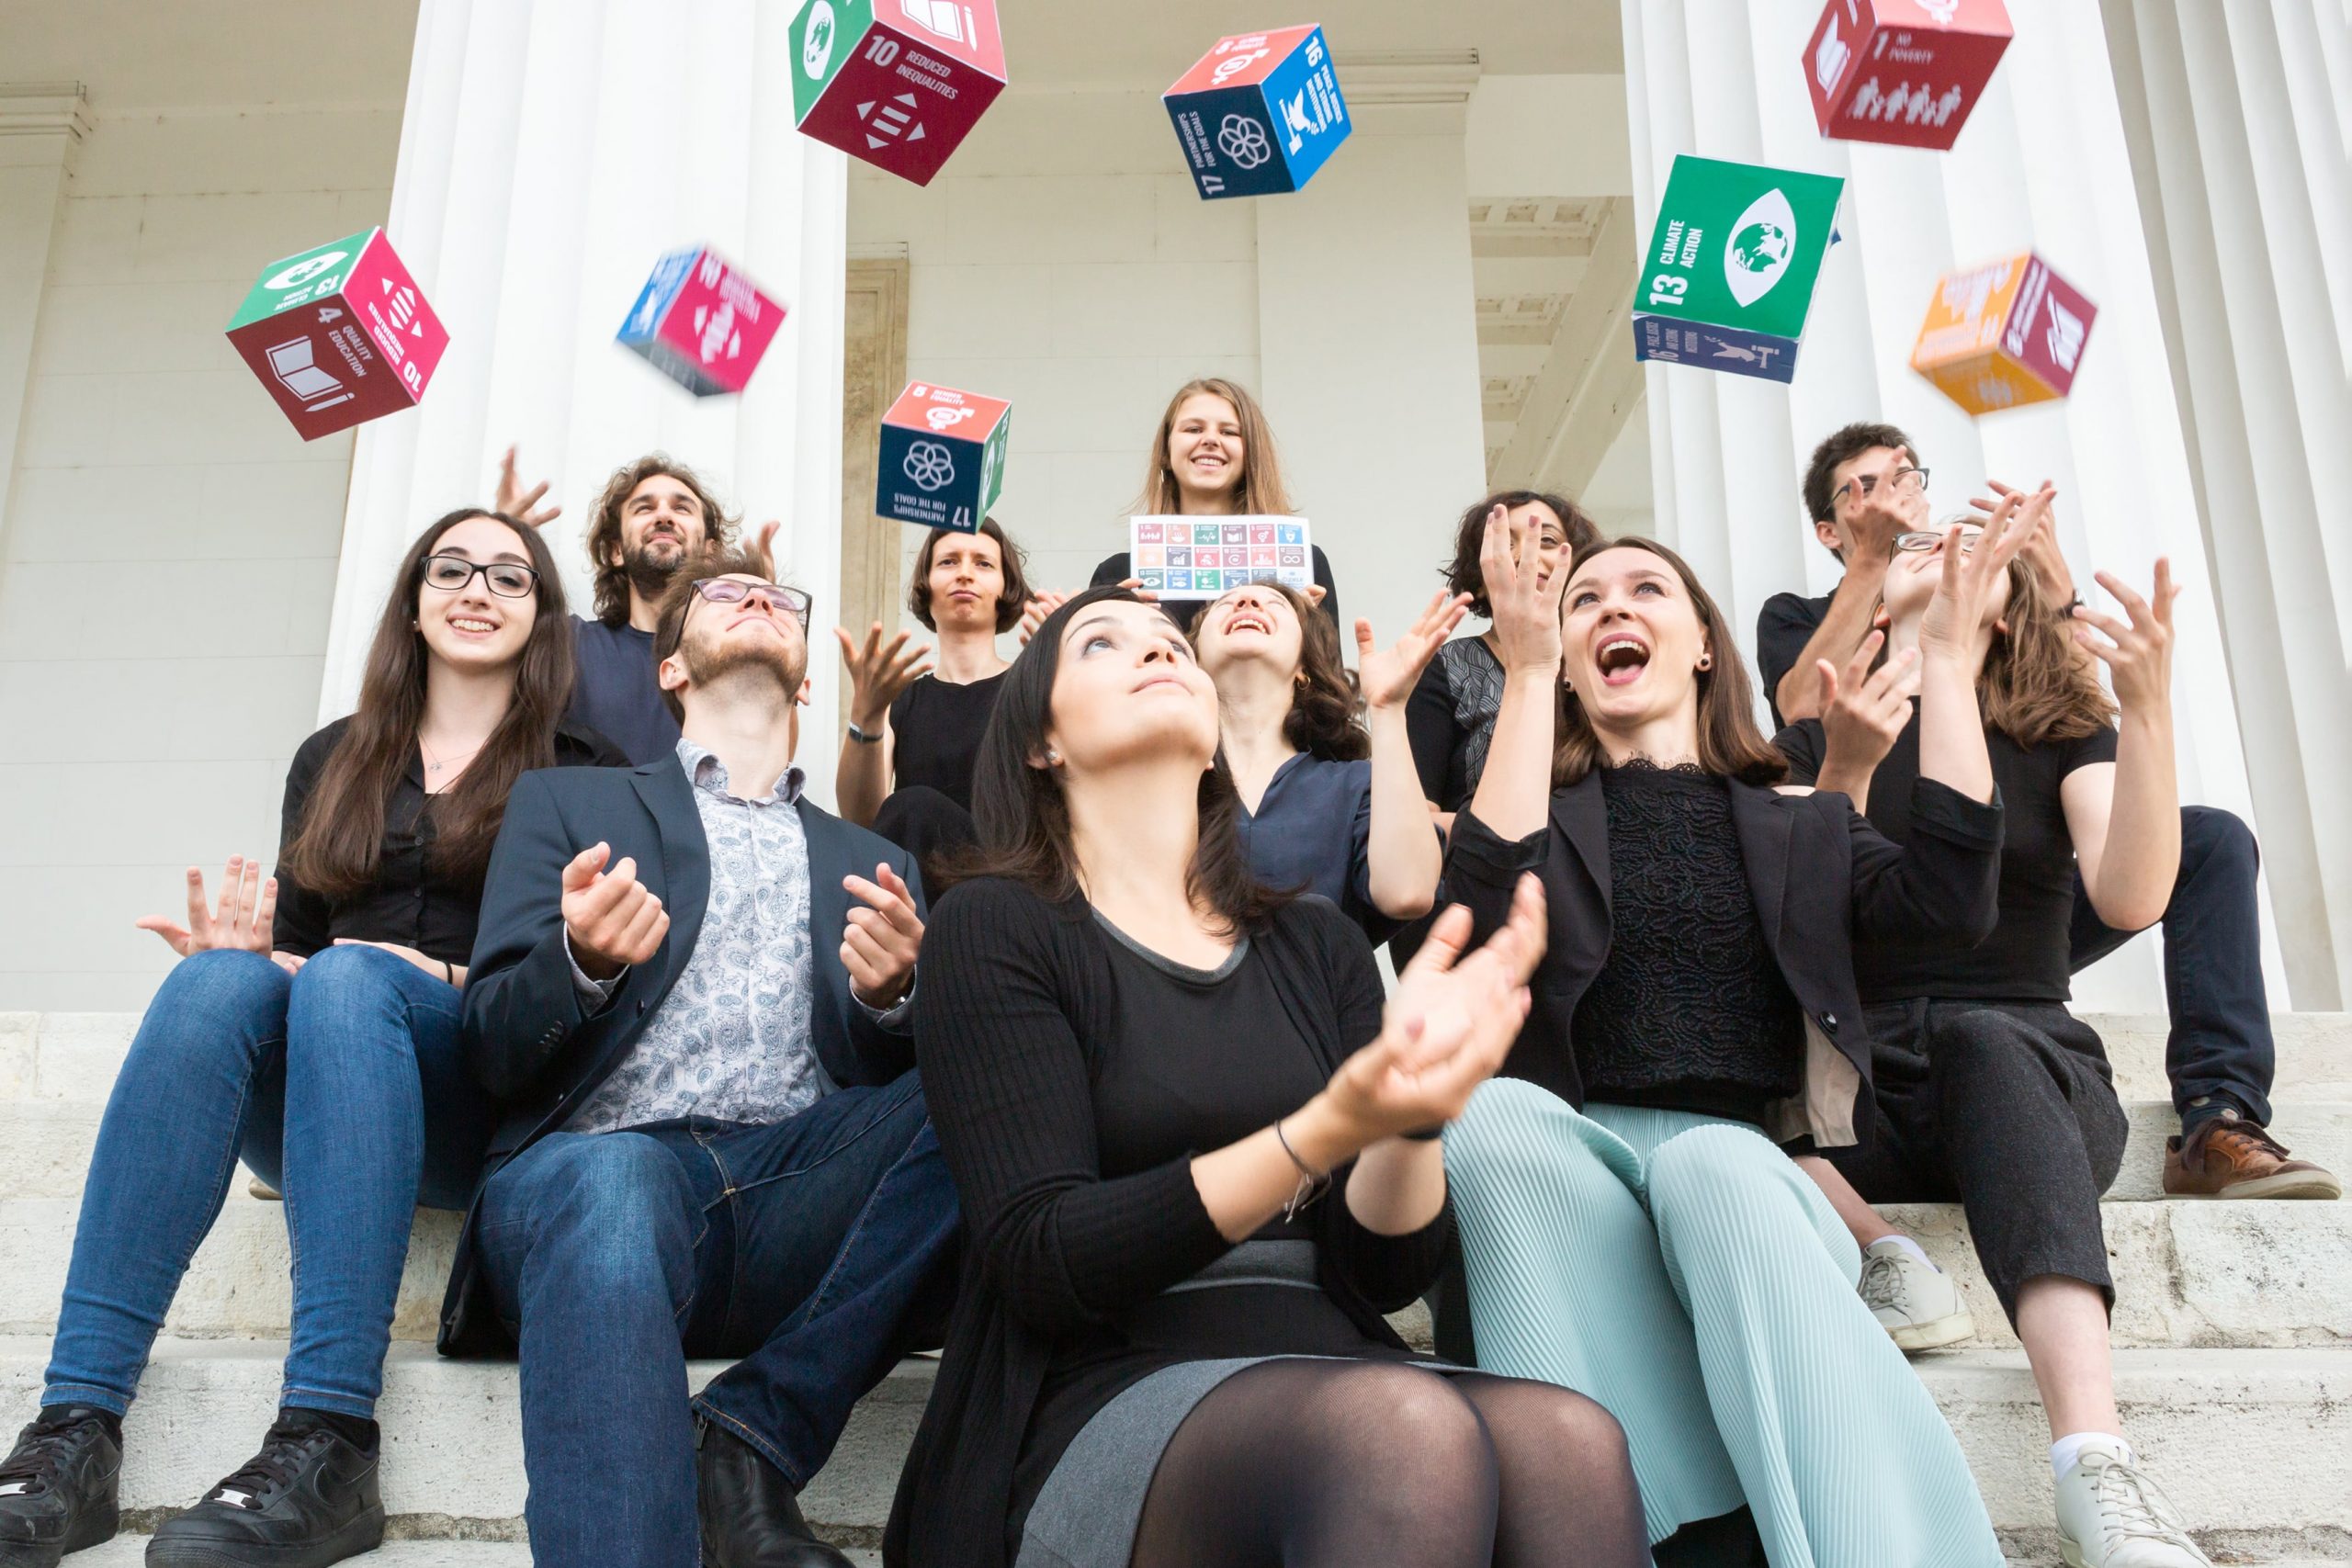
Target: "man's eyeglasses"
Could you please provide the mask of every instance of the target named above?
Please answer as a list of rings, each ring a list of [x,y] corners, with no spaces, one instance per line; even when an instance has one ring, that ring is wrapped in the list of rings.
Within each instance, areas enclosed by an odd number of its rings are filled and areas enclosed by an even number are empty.
[[[535,592],[539,575],[532,567],[508,562],[477,563],[456,555],[435,555],[425,558],[423,569],[424,582],[435,589],[450,592],[463,592],[476,573],[481,574],[491,593],[508,598],[527,598]]]
[[[771,583],[748,582],[736,578],[696,579],[692,587],[700,598],[718,604],[741,604],[748,598],[756,599],[775,613],[793,615],[805,633],[808,626],[813,603],[811,595],[798,588]]]
[[[1945,530],[1906,532],[1897,536],[1894,546],[1898,551],[1923,552],[1934,550],[1942,544],[1946,536]],[[1960,547],[1962,553],[1971,553],[1976,547],[1984,531],[1978,527],[1965,527],[1961,530]]]
[[[1902,467],[1884,477],[1884,482],[1891,487],[1893,493],[1915,493],[1924,491],[1928,481],[1929,469],[1915,467]],[[1874,493],[1881,481],[1881,475],[1861,475],[1854,478],[1832,493],[1833,505],[1842,501],[1851,492],[1858,499],[1866,499]]]

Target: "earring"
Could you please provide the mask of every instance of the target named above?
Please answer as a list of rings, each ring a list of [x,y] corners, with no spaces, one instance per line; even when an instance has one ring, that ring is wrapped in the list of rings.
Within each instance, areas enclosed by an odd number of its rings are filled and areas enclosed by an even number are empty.
[[[1057,768],[1063,765],[1063,760],[1058,751],[1049,748],[1046,753],[1046,760],[1049,767]]]
[[[1702,653],[1698,662],[1697,669],[1702,671],[1711,670],[1713,661],[1711,654]]]

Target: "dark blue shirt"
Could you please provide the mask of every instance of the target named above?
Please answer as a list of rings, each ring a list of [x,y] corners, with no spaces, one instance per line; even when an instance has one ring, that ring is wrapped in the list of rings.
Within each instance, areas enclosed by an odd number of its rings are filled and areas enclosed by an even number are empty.
[[[1272,887],[1303,889],[1333,901],[1378,942],[1397,924],[1381,915],[1372,900],[1368,855],[1372,769],[1370,761],[1334,761],[1302,753],[1286,760],[1274,773],[1254,814],[1243,807],[1237,823],[1246,857],[1256,877]]]
[[[568,716],[601,734],[626,754],[631,765],[644,766],[673,755],[681,735],[680,726],[662,700],[655,674],[652,635],[624,623],[617,626],[572,616],[577,678]]]

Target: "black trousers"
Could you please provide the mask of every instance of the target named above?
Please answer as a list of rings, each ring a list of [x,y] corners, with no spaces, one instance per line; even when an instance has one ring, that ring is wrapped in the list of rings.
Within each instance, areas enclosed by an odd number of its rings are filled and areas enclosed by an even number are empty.
[[[2114,1297],[2099,1212],[2099,1198],[2120,1168],[2128,1122],[2112,1086],[2111,1072],[2098,1034],[2057,1004],[1917,1000],[1869,1007],[1865,1018],[1873,1041],[1874,1129],[1861,1147],[1831,1151],[1828,1157],[1871,1202],[1958,1201],[1962,1204],[1982,1265],[2013,1325],[2018,1288],[2027,1280],[2052,1273],[2098,1286],[2111,1308]]]
[[[977,828],[970,812],[939,790],[926,785],[910,785],[896,788],[883,800],[871,830],[915,856],[929,886],[938,884],[933,869],[944,858],[978,844]]]

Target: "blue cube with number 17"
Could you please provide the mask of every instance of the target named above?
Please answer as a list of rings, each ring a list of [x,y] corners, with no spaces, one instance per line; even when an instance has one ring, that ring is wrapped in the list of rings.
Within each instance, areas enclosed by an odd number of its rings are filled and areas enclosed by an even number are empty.
[[[1223,39],[1163,95],[1201,197],[1208,198],[1293,192],[1303,186],[1349,133],[1348,118],[1320,27],[1308,25]]]

